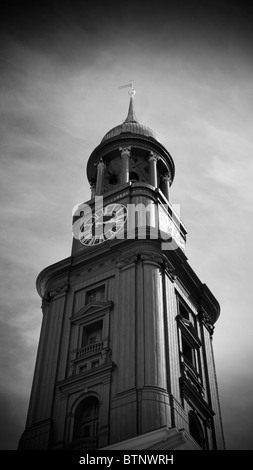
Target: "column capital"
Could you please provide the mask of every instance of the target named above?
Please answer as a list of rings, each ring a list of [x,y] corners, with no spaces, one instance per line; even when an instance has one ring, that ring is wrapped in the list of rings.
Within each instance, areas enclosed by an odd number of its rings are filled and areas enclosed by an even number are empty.
[[[151,152],[150,150],[149,155],[148,161],[156,161],[156,162],[161,158],[157,155],[152,151]]]
[[[162,175],[161,176],[162,181],[165,182],[169,182],[167,183],[171,184],[171,176],[170,172],[168,172]]]
[[[119,151],[121,152],[121,156],[130,156],[131,151],[131,147],[130,146],[128,147],[119,147]]]
[[[94,182],[91,182],[90,186],[91,194],[91,199],[95,197],[96,183],[97,182],[92,181]]]
[[[94,165],[97,165],[97,168],[104,167],[106,166],[106,164],[103,159],[104,158],[100,157],[99,162]]]
[[[96,195],[101,195],[103,189],[104,181],[104,175],[106,166],[106,162],[103,161],[102,157],[100,157],[99,162],[96,164],[97,168],[97,172],[96,191]]]

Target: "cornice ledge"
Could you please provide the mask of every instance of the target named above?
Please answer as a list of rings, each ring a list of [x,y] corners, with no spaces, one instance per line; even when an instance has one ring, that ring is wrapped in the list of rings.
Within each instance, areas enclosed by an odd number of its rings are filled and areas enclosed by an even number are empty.
[[[92,369],[82,374],[80,374],[73,376],[68,377],[65,379],[61,380],[57,383],[57,387],[61,392],[76,385],[77,384],[82,384],[85,375],[85,379],[89,379],[96,378],[98,382],[103,382],[104,378],[105,375],[109,373],[109,374],[116,368],[116,364],[112,361],[111,362],[104,364],[103,364],[95,369]]]
[[[116,259],[116,266],[121,270],[127,267],[133,266],[138,263],[149,264],[154,264],[158,266],[164,270],[166,274],[170,277],[173,282],[176,277],[176,269],[172,263],[168,259],[165,255],[154,251],[137,251],[132,253],[128,256],[121,256]]]
[[[43,269],[39,274],[36,280],[36,285],[37,291],[40,296],[43,300],[47,300],[45,299],[46,293],[46,288],[49,281],[57,272],[57,275],[61,275],[67,274],[71,265],[71,257],[68,257],[61,261],[51,265]],[[66,284],[66,282],[63,283]]]

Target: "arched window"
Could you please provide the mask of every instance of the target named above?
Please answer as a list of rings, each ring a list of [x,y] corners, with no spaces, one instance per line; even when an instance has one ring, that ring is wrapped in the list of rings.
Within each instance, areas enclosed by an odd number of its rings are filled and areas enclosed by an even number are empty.
[[[76,410],[75,417],[74,432],[73,441],[82,440],[86,444],[85,449],[95,449],[97,446],[98,422],[99,422],[99,400],[95,397],[88,397],[81,402],[78,406]]]
[[[140,181],[139,180],[139,175],[135,172],[131,171],[129,174],[129,181],[136,182]]]
[[[194,412],[190,411],[189,414],[189,431],[191,435],[199,445],[201,447],[205,450],[206,446],[205,439],[203,429],[199,419],[198,418]]]

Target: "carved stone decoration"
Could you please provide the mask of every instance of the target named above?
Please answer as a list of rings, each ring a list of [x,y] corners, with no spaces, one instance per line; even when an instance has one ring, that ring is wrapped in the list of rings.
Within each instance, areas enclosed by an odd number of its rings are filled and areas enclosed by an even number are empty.
[[[164,173],[166,174],[161,175],[161,188],[164,194],[168,201],[169,201],[170,197],[169,194],[169,190],[172,183],[172,180],[170,172]]]
[[[67,282],[65,285],[59,286],[52,290],[47,292],[43,300],[49,302],[56,296],[60,294],[65,293],[69,290],[69,285]]]
[[[141,259],[144,260],[151,260],[159,264],[162,269],[164,269],[171,278],[174,281],[176,277],[176,271],[173,265],[168,261],[166,257],[158,253],[154,252],[143,252],[141,255]]]
[[[46,298],[43,298],[41,304],[41,308],[44,312],[44,309],[50,305],[50,299]]]
[[[148,261],[152,261],[160,266],[166,272],[173,282],[176,278],[176,271],[173,265],[162,255],[156,252],[150,252],[144,251],[142,252],[138,252],[125,257],[120,257],[116,259],[116,264],[119,269],[121,269],[133,263],[143,262]]]
[[[138,255],[140,254],[136,253],[135,254],[125,257],[120,258],[120,257],[116,259],[116,264],[119,269],[121,269],[126,266],[130,264],[138,262],[139,257]]]
[[[205,326],[209,332],[211,336],[212,336],[214,332],[214,328],[215,328],[208,314],[202,309],[199,313],[198,315],[200,319]]]
[[[166,173],[162,175],[161,174],[161,178],[162,182],[168,182],[171,186],[172,180],[172,178],[170,172],[168,172]]]
[[[102,351],[101,364],[108,364],[112,363],[111,357],[112,355],[112,350],[108,347],[107,347],[103,350]]]
[[[94,163],[94,166],[97,166],[98,170],[100,168],[104,168],[106,167],[106,163],[101,156],[99,160],[97,163]]]
[[[174,266],[170,263],[169,264],[168,260],[163,260],[163,266],[162,266],[165,271],[171,279],[173,283],[177,278],[176,270]]]
[[[155,261],[157,263],[161,265],[163,263],[163,259],[158,253],[152,252],[138,252],[131,255],[125,257],[119,258],[117,258],[116,263],[117,267],[121,268],[133,263],[141,262],[149,260]]]
[[[149,156],[149,161],[148,159],[149,164],[150,182],[150,184],[156,188],[157,188],[157,162],[159,159],[159,157],[152,151],[150,151]]]
[[[71,322],[80,322],[86,314],[91,314],[94,316],[96,313],[104,311],[109,311],[113,308],[114,304],[113,301],[93,301],[95,302],[91,302],[83,307],[78,311],[71,317],[70,318]]]
[[[160,264],[162,264],[164,260],[162,256],[158,253],[154,252],[142,252],[141,255],[142,260],[152,260],[158,262]]]
[[[127,147],[119,147],[119,151],[121,152],[121,157],[122,157],[126,155],[129,157],[130,157],[131,151],[131,147],[129,146]]]
[[[148,161],[153,161],[157,162],[160,158],[159,156],[152,151],[149,152],[149,157]]]
[[[100,157],[99,162],[95,165],[97,165],[97,172],[96,191],[96,195],[100,195],[102,191],[104,182],[104,174],[106,166],[106,164],[103,159],[104,158]]]

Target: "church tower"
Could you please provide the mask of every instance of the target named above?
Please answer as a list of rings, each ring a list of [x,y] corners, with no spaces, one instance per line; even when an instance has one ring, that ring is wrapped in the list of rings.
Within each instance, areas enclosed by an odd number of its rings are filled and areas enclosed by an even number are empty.
[[[73,217],[73,243],[71,256],[44,269],[37,278],[37,289],[42,301],[43,319],[26,427],[19,444],[20,449],[49,449],[92,450],[96,449],[151,450],[224,449],[224,442],[212,342],[214,325],[220,314],[219,304],[206,285],[202,283],[188,263],[185,251],[186,229],[170,202],[170,190],[175,172],[173,159],[152,130],[138,122],[134,110],[134,91],[131,83],[129,109],[125,121],[108,132],[90,156],[87,165],[87,175],[91,188],[91,200],[76,206]]]

